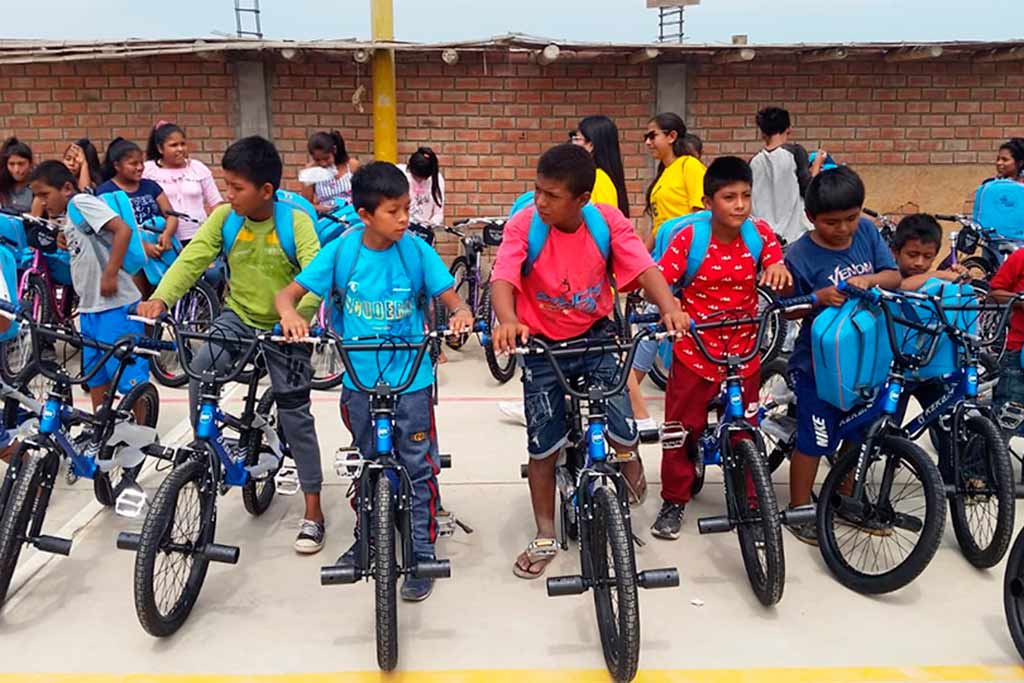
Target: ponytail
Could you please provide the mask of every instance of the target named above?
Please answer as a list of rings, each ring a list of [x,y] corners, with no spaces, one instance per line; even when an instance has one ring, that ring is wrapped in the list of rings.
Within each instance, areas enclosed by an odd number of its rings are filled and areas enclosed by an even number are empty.
[[[326,152],[332,154],[335,165],[339,166],[348,162],[350,157],[347,151],[344,139],[338,130],[333,130],[329,132],[323,131],[316,132],[308,139],[307,150],[310,155],[315,151]]]
[[[430,147],[420,147],[410,158],[407,165],[410,172],[417,177],[424,178],[430,178],[432,182],[432,196],[436,205],[443,206],[444,199],[439,180],[439,161],[435,152]]]

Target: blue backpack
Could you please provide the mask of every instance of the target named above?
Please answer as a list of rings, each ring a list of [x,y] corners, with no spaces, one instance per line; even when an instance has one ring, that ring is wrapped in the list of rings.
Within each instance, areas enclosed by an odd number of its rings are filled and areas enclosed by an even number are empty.
[[[335,328],[339,335],[343,337],[343,324],[345,305],[351,277],[363,246],[364,226],[349,229],[341,235],[335,264],[334,277],[331,293],[331,299],[336,307]],[[415,293],[416,303],[427,321],[427,307],[429,298],[426,291],[425,275],[418,245],[414,242],[419,238],[408,232],[395,244],[401,261]]]
[[[132,229],[132,236],[122,264],[122,270],[133,276],[146,266],[147,259],[143,246],[137,221],[128,195],[124,191],[118,190],[110,193],[105,193],[98,196]],[[67,205],[67,215],[69,219],[76,228],[86,221],[72,199]]]
[[[840,307],[828,307],[815,318],[811,329],[812,363],[817,392],[821,399],[844,411],[849,411],[862,403],[885,382],[893,357],[883,313],[879,306],[857,299],[850,298]]]
[[[347,229],[363,227],[362,221],[359,217],[358,212],[351,203],[345,202],[337,205],[329,214],[335,218],[321,217],[315,224],[316,229],[321,245],[325,245],[342,235]]]
[[[682,278],[673,287],[673,291],[678,294],[693,281],[706,256],[710,244],[711,236],[710,211],[702,211],[666,221],[658,231],[652,255],[656,262],[662,258],[679,232],[687,227],[692,227],[693,236],[687,258],[686,270]],[[764,242],[753,221],[748,218],[741,227],[740,236],[754,260],[756,266],[759,272]]]
[[[983,227],[995,230],[1002,237],[1013,240],[1024,240],[1024,184],[1008,179],[996,179],[983,183],[977,190],[974,198],[973,215],[974,221]]]
[[[948,375],[960,368],[960,347],[944,331],[940,331],[936,349],[931,361],[917,370],[913,378],[920,380],[930,380]],[[977,300],[975,290],[968,284],[954,284],[938,278],[934,278],[927,281],[918,291],[928,295],[941,297],[943,305],[951,307],[975,304]],[[907,319],[931,327],[937,327],[938,316],[933,306],[927,302],[907,301],[900,306],[899,313]],[[928,349],[933,336],[897,324],[897,332],[902,340],[901,348],[906,353],[917,354]],[[946,310],[947,322],[954,324],[958,329],[974,334],[977,330],[978,310]]]
[[[18,266],[16,256],[16,252],[10,248],[0,248],[0,270],[9,295],[9,300],[13,302],[18,301],[18,289],[17,274]],[[8,341],[12,339],[17,335],[19,327],[18,320],[11,321],[10,325],[6,331],[0,334],[0,342]]]

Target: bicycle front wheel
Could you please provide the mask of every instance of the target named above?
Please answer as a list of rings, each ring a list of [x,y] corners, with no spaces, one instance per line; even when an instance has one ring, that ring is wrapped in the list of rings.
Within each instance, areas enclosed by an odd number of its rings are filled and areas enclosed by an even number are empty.
[[[395,519],[391,483],[386,473],[382,471],[379,475],[375,486],[372,522],[376,551],[374,563],[376,632],[376,643],[378,666],[382,671],[392,671],[396,667],[398,658],[397,623],[397,564],[395,534]]]
[[[819,546],[824,560],[842,584],[862,594],[880,594],[895,591],[911,583],[927,566],[937,551],[945,524],[944,488],[935,464],[919,447],[905,438],[887,435],[880,438],[876,453],[871,455],[865,468],[862,498],[855,500],[850,494],[860,452],[852,449],[833,466],[822,487],[817,510]]]
[[[516,360],[514,354],[499,355],[495,350],[491,336],[497,325],[497,319],[492,306],[490,283],[485,287],[482,296],[481,309],[478,318],[486,323],[486,340],[484,346],[485,356],[489,371],[496,380],[503,384],[511,380],[515,374]]]
[[[1004,607],[1008,628],[1015,646],[1021,657],[1024,658],[1024,530],[1017,537],[1010,552],[1004,576]]]
[[[17,467],[12,489],[6,501],[0,523],[0,608],[4,604],[21,551],[26,541],[27,532],[44,474],[43,467],[44,453],[28,443],[23,443],[12,460]]]
[[[753,441],[745,439],[737,442],[733,447],[737,468],[730,468],[730,484],[729,489],[738,522],[737,530],[741,552],[748,577],[755,595],[764,606],[772,606],[782,598],[785,580],[785,566],[782,533],[775,494],[767,464],[763,454],[759,452]]]
[[[150,382],[143,382],[130,390],[120,401],[116,411],[127,413],[129,422],[155,428],[159,418],[159,396],[155,387]],[[95,498],[100,504],[109,507],[115,505],[118,497],[124,489],[128,479],[135,480],[142,468],[142,464],[127,469],[119,467],[106,472],[97,470],[93,480]],[[104,444],[101,454],[101,459],[109,460],[117,456],[113,448]]]
[[[598,624],[604,657],[609,671],[615,681],[631,681],[636,675],[639,660],[640,630],[637,578],[631,535],[621,506],[613,490],[605,485],[594,490],[594,502],[593,518],[589,525],[589,544],[590,562],[593,575],[593,590]]]

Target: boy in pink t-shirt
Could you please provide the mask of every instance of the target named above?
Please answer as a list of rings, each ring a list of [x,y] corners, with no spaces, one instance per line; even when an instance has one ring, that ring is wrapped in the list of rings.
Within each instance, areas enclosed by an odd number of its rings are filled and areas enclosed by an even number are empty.
[[[534,204],[518,213],[507,222],[492,274],[493,302],[499,324],[494,333],[494,346],[500,352],[509,352],[534,334],[547,341],[609,338],[616,330],[609,317],[614,304],[608,275],[609,267],[623,291],[641,286],[661,311],[666,329],[685,331],[689,322],[632,226],[617,208],[603,204],[596,205],[610,229],[610,255],[607,263],[584,222],[582,211],[589,200],[597,171],[592,156],[582,148],[568,143],[552,148],[539,159]],[[514,574],[529,579],[540,577],[554,556],[555,469],[558,454],[566,443],[569,427],[564,393],[546,357],[524,356],[523,381],[529,452],[528,478],[537,530],[536,537],[516,560]],[[625,393],[607,402],[609,442],[620,452],[633,452],[639,437]],[[621,371],[613,354],[597,354],[558,361],[566,374],[584,374],[610,385]],[[547,239],[529,273],[523,274],[529,229],[535,211],[550,228]],[[641,493],[642,469],[637,461],[622,469],[635,493]]]

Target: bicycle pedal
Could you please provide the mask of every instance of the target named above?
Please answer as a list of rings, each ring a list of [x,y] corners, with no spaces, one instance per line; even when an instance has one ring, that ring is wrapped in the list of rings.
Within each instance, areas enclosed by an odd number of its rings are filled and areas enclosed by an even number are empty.
[[[456,529],[456,519],[448,510],[441,510],[436,513],[435,518],[437,531],[437,535],[442,538],[453,537]]]
[[[662,425],[661,432],[661,441],[663,450],[674,449],[679,449],[684,447],[688,431],[678,422],[667,422]]]
[[[300,489],[299,481],[297,471],[294,466],[282,466],[274,478],[276,491],[280,495],[288,496],[295,495]]]
[[[274,453],[270,451],[264,451],[260,453],[258,462],[254,465],[250,466],[246,468],[251,478],[256,479],[260,479],[272,472],[279,466],[281,459]]]
[[[72,486],[75,485],[80,478],[77,473],[75,473],[73,469],[69,467],[65,474],[66,485]]]
[[[145,492],[139,485],[134,482],[128,482],[117,498],[115,504],[115,513],[119,516],[131,519],[136,519],[142,516],[148,504],[147,496]]]
[[[342,478],[355,480],[359,478],[362,472],[363,461],[361,453],[357,448],[349,447],[337,449],[335,453],[335,460],[334,465],[337,476]]]
[[[1018,431],[1024,423],[1024,405],[1013,402],[1009,402],[1004,405],[997,418],[999,425],[1004,429],[1010,431]]]

